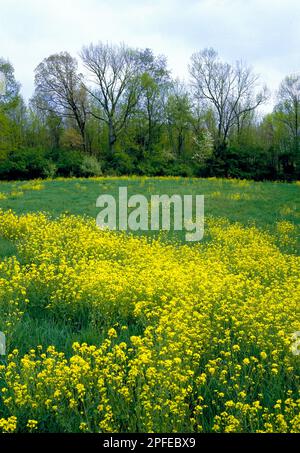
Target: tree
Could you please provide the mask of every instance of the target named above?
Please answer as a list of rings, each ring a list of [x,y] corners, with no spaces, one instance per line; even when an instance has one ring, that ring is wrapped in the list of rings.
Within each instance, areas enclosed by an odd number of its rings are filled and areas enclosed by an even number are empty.
[[[82,138],[82,146],[85,151],[88,147],[88,141],[86,132],[86,128],[88,115],[88,102],[87,93],[84,87],[82,74],[78,74],[78,63],[70,54],[66,52],[52,55],[45,59],[38,66],[35,71],[35,101],[39,109],[43,110],[60,117],[74,120]]]
[[[16,80],[14,74],[14,69],[10,62],[1,58],[0,59],[1,88],[0,95],[0,106],[1,110],[7,112],[17,106],[20,100],[19,92],[20,90],[20,84]]]
[[[213,139],[211,133],[206,129],[201,132],[198,137],[194,137],[195,148],[196,148],[193,158],[197,163],[201,165],[205,164],[206,161],[212,157],[213,151]]]
[[[165,56],[160,56],[156,57],[150,49],[146,49],[140,52],[139,56],[141,67],[141,94],[139,98],[139,111],[142,117],[142,121],[146,127],[141,129],[144,136],[145,147],[149,152],[159,137],[159,131],[163,122],[165,104],[168,90],[171,85],[170,73],[167,68],[167,62]]]
[[[184,153],[187,135],[191,125],[192,119],[192,115],[190,97],[185,85],[181,82],[177,80],[173,85],[172,89],[169,96],[166,108],[167,119],[170,138],[176,153],[178,157],[182,157]]]
[[[114,150],[114,146],[119,136],[133,112],[138,102],[140,82],[140,71],[138,55],[138,51],[128,47],[123,44],[117,45],[102,44],[101,42],[96,45],[90,44],[89,46],[82,49],[81,56],[84,65],[90,75],[95,88],[85,87],[90,94],[99,104],[99,112],[90,112],[97,118],[107,124],[108,128],[108,143],[110,156],[112,156]]]
[[[17,139],[15,132],[17,112],[18,107],[21,106],[22,100],[19,94],[20,89],[20,85],[16,80],[14,74],[14,69],[10,62],[1,58],[0,59],[1,88],[0,97],[0,149],[14,149]]]
[[[192,55],[189,70],[191,77],[191,82],[195,97],[207,107],[212,106],[215,115],[217,126],[217,132],[215,140],[216,151],[221,154],[226,147],[230,132],[233,128],[238,126],[242,118],[248,113],[253,111],[266,100],[267,96],[266,88],[254,94],[258,81],[258,76],[252,73],[252,70],[240,62],[238,62],[233,66],[220,60],[216,51],[210,48],[199,52]]]
[[[292,139],[292,144],[294,151],[297,157],[299,153],[299,144],[300,122],[300,75],[290,75],[285,78],[282,82],[279,89],[278,94],[278,103],[275,109],[276,112],[280,113],[279,117],[286,126]]]

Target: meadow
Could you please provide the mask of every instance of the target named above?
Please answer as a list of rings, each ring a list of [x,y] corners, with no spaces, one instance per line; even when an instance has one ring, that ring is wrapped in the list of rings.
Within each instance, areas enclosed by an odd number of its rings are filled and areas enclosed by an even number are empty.
[[[6,334],[7,355],[0,359],[0,432],[300,432],[300,354],[296,332],[300,332],[299,183],[254,182],[242,180],[170,178],[100,178],[0,182],[0,330]],[[127,186],[130,194],[205,194],[205,237],[201,243],[188,244],[184,242],[184,232],[135,234],[101,231],[95,226],[97,196],[106,193],[117,196],[119,186]]]

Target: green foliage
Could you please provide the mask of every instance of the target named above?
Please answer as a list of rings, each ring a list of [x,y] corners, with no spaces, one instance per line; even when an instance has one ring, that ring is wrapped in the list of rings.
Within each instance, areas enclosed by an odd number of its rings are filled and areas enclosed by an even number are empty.
[[[194,160],[201,165],[205,165],[205,163],[208,159],[212,157],[214,148],[213,138],[211,133],[207,130],[203,130],[199,136],[200,137],[195,137],[194,140],[196,148],[193,157]]]
[[[113,173],[117,175],[129,175],[134,174],[136,168],[134,163],[134,159],[128,153],[120,150],[116,150],[118,151],[115,151],[111,159],[106,167],[106,170]]]
[[[60,176],[81,176],[81,170],[83,161],[83,157],[82,152],[75,150],[62,150],[58,149],[60,150],[55,150],[54,156],[54,160],[57,165],[57,174]]]
[[[81,166],[81,170],[82,176],[86,177],[93,176],[100,176],[102,173],[101,166],[99,162],[96,158],[95,156],[84,155]]]
[[[83,154],[81,151],[67,150],[55,150],[50,152],[37,148],[30,148],[28,149],[21,149],[14,151],[0,150],[0,179],[5,180],[31,179],[36,178],[53,178],[56,176],[63,176],[67,177],[74,176],[81,177],[96,176],[100,176],[102,173],[100,164],[96,157]]]
[[[10,180],[17,179],[21,179],[42,178],[47,177],[50,166],[50,161],[46,157],[45,150],[30,148],[32,149],[21,149],[14,151],[10,151],[2,152],[0,158],[0,179],[6,179]]]
[[[54,68],[47,65],[47,74],[59,82],[62,92],[66,82],[64,72],[57,71],[62,63],[69,63],[78,88],[73,93],[75,105],[69,98],[70,105],[60,96],[60,109],[56,108],[50,92],[52,83],[44,86],[44,100],[54,109],[43,109],[39,103],[40,99],[35,95],[27,107],[19,94],[20,84],[15,80],[13,66],[7,61],[0,58],[0,69],[5,75],[5,94],[0,95],[0,179],[19,179],[92,176],[110,175],[187,176],[209,176],[243,178],[258,180],[295,180],[300,178],[299,112],[300,86],[293,78],[287,78],[281,86],[280,99],[273,113],[266,115],[260,122],[253,111],[240,111],[237,118],[233,118],[224,141],[219,142],[220,127],[215,112],[211,105],[198,99],[189,86],[177,80],[172,80],[164,57],[154,55],[150,49],[135,52],[134,66],[139,61],[137,73],[130,65],[126,79],[126,88],[106,112],[103,103],[99,102],[85,90],[81,76],[75,74],[76,60],[65,54],[53,56],[44,62],[59,64]],[[118,57],[129,49],[103,46],[99,49],[93,49],[103,64],[101,52],[111,52],[110,65],[116,63],[112,56]],[[103,77],[110,77],[110,71],[103,73]],[[41,72],[39,82],[45,82]],[[65,112],[66,104],[72,109]],[[108,99],[113,93],[108,90]],[[113,88],[118,92],[118,85]],[[294,90],[289,90],[291,84]]]

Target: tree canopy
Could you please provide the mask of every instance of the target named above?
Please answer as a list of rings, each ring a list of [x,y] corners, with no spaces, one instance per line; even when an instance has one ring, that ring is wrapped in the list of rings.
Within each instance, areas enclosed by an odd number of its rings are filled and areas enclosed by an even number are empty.
[[[173,78],[165,55],[155,55],[151,49],[138,49],[126,45],[99,42],[84,46],[77,58],[66,52],[56,53],[45,58],[35,69],[35,91],[27,106],[20,94],[20,84],[16,81],[12,64],[0,57],[0,178],[8,178],[41,176],[97,174],[101,171],[111,174],[129,174],[203,176],[220,176],[262,179],[297,179],[300,174],[299,142],[300,116],[300,74],[289,75],[282,82],[276,94],[277,100],[273,112],[263,115],[260,108],[268,99],[270,94],[253,69],[241,61],[233,63],[222,60],[213,48],[201,49],[192,55],[188,69],[190,78],[188,82]]]

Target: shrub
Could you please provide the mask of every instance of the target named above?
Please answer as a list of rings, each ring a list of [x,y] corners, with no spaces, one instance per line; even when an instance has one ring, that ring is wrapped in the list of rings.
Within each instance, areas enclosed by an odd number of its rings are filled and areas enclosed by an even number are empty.
[[[1,155],[0,166],[0,179],[18,179],[41,178],[47,176],[47,168],[49,171],[49,163],[43,150],[34,148],[27,149],[21,149],[14,151],[5,152],[5,155]]]
[[[57,173],[57,166],[52,160],[48,160],[45,165],[43,173],[45,173],[42,175],[46,178],[51,178],[51,179],[55,177]]]
[[[81,176],[81,171],[83,160],[83,156],[82,152],[75,150],[56,150],[53,156],[53,160],[56,162],[58,170],[57,171],[58,175],[66,177],[71,176]]]
[[[86,177],[93,176],[98,176],[102,175],[102,171],[101,166],[99,162],[95,156],[85,155],[82,162],[81,166],[81,170],[82,176]]]
[[[118,151],[115,151],[110,162],[107,167],[107,169],[110,173],[111,170],[118,175],[127,175],[134,174],[135,172],[135,166],[133,158],[127,153],[126,152],[117,150]]]

